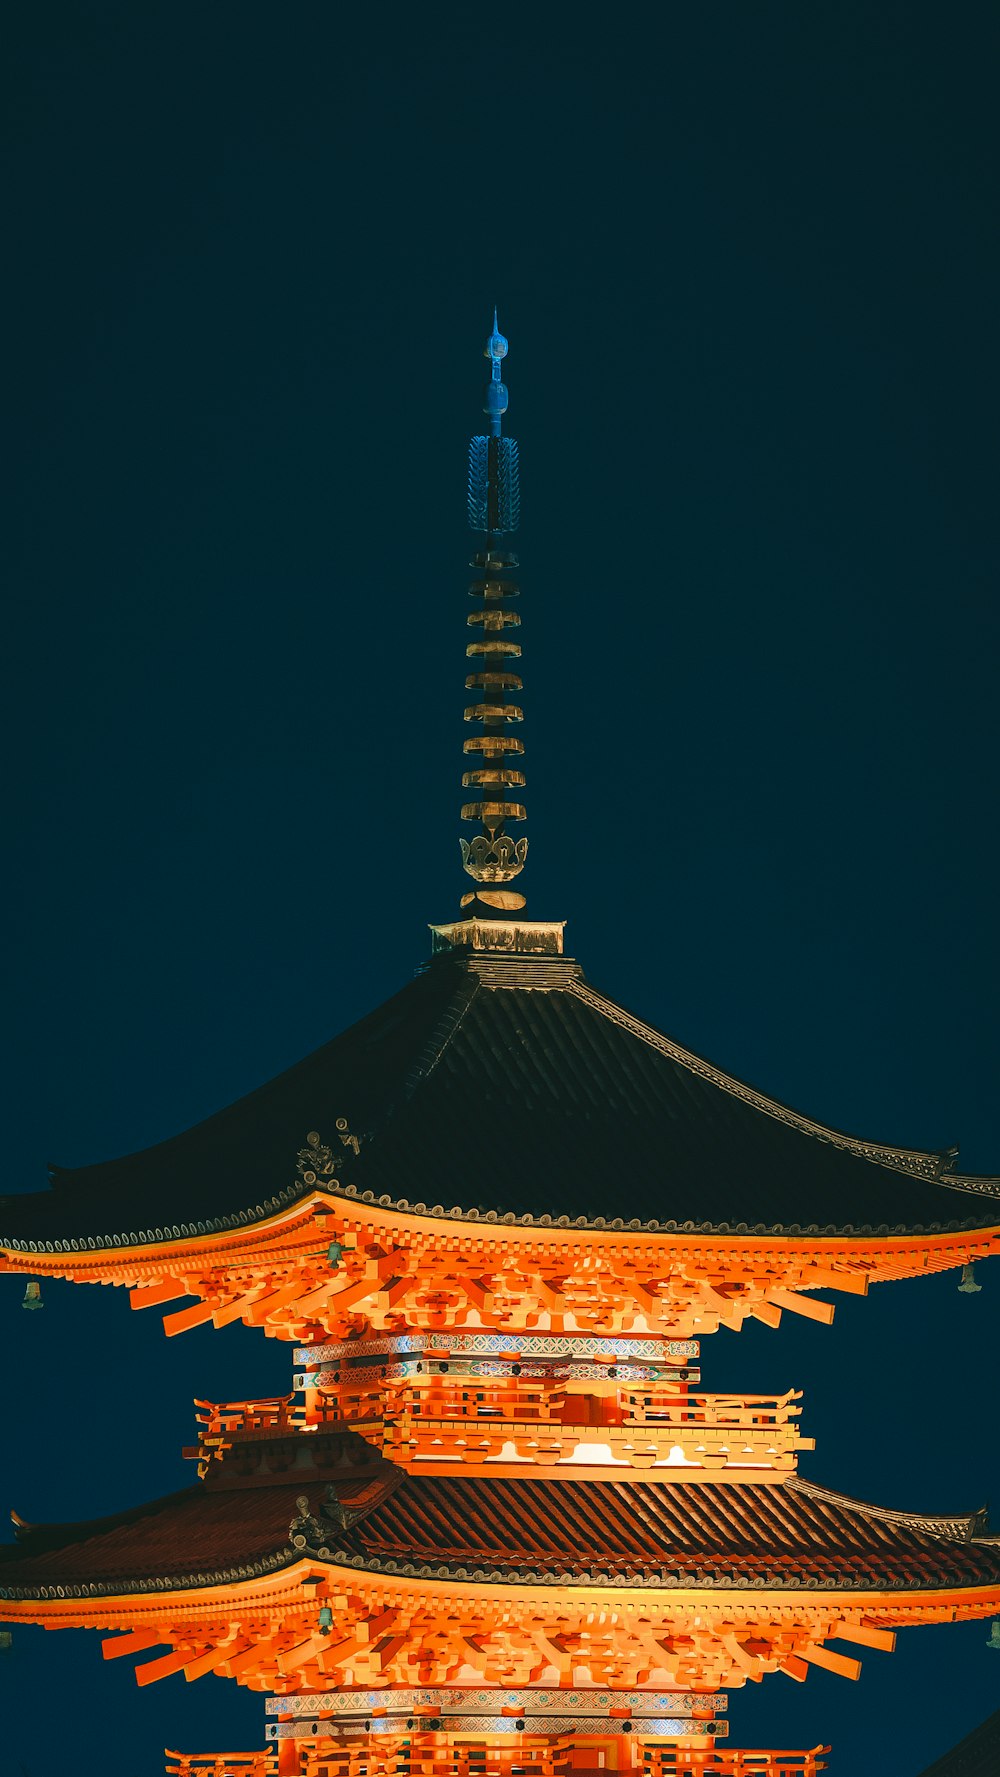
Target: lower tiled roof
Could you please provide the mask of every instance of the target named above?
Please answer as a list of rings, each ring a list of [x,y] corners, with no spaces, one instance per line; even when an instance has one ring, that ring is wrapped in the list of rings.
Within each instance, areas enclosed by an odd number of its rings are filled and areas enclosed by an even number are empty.
[[[37,1597],[41,1590],[156,1590],[175,1584],[199,1586],[287,1566],[305,1552],[374,1571],[484,1580],[691,1587],[923,1589],[972,1587],[1000,1581],[1000,1540],[986,1537],[980,1517],[935,1518],[884,1511],[798,1481],[770,1485],[408,1477],[390,1484],[340,1487],[341,1504],[365,1512],[357,1522],[340,1529],[322,1512],[323,1487],[295,1482],[227,1488],[201,1484],[127,1513],[85,1525],[21,1528],[19,1546],[0,1551],[0,1594]],[[297,1502],[304,1490],[309,1503],[305,1520]]]

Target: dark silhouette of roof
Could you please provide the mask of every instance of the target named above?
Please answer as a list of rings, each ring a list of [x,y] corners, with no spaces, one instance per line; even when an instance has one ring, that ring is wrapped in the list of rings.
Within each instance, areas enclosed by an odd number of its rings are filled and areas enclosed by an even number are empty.
[[[920,1777],[996,1777],[1000,1769],[1000,1710],[998,1710],[958,1744],[922,1772]]]
[[[338,1155],[337,1175],[321,1182],[339,1192],[436,1214],[727,1233],[758,1232],[882,1235],[990,1227],[1000,1223],[1000,1180],[964,1179],[950,1172],[955,1156],[893,1148],[841,1135],[787,1109],[690,1054],[591,988],[571,958],[488,954],[442,955],[378,1010],[265,1086],[186,1132],[137,1154],[75,1170],[53,1169],[51,1191],[10,1197],[0,1206],[0,1240],[14,1247],[143,1244],[259,1220],[310,1190],[299,1156],[312,1130]],[[336,1133],[338,1118],[360,1140],[357,1154]]]

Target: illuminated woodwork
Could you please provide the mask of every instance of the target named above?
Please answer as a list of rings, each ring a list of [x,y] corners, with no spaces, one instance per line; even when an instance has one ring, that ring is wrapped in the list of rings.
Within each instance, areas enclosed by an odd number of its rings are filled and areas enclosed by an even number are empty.
[[[774,1478],[794,1471],[799,1450],[815,1448],[798,1430],[799,1396],[727,1396],[695,1394],[697,1342],[643,1339],[606,1341],[534,1336],[517,1346],[486,1334],[454,1332],[447,1337],[417,1334],[371,1337],[296,1350],[295,1394],[266,1401],[196,1403],[201,1433],[197,1452],[201,1474],[239,1440],[301,1430],[345,1428],[358,1433],[395,1466],[422,1473],[451,1473],[456,1463],[504,1474],[541,1469],[575,1474],[614,1467],[622,1478],[643,1472],[716,1474],[728,1480]]]
[[[736,1331],[750,1318],[775,1328],[785,1311],[829,1324],[834,1305],[811,1293],[819,1289],[864,1296],[870,1283],[931,1274],[1000,1253],[1000,1231],[848,1242],[843,1239],[689,1238],[659,1234],[529,1229],[444,1220],[317,1196],[269,1220],[223,1237],[169,1240],[152,1247],[97,1253],[6,1253],[8,1269],[80,1281],[126,1285],[134,1308],[160,1307],[188,1296],[197,1300],[164,1315],[168,1335],[208,1322],[220,1328],[236,1320],[300,1344],[342,1339],[360,1331],[391,1332],[463,1329],[700,1338],[723,1326]],[[334,1241],[342,1251],[334,1269],[327,1256]]]
[[[215,1587],[88,1599],[6,1600],[7,1620],[40,1623],[49,1628],[88,1627],[125,1633],[104,1643],[105,1658],[140,1655],[135,1677],[141,1686],[181,1671],[190,1681],[214,1671],[256,1691],[282,1695],[341,1687],[490,1685],[673,1689],[708,1692],[738,1688],[780,1671],[801,1682],[812,1665],[855,1680],[861,1671],[860,1649],[891,1651],[899,1628],[986,1617],[1000,1612],[1000,1581],[963,1590],[804,1592],[776,1597],[749,1591],[580,1586],[558,1582],[533,1586],[416,1579],[401,1574],[377,1575],[302,1561],[276,1575]],[[324,1634],[318,1618],[324,1604],[333,1612],[335,1628]]]

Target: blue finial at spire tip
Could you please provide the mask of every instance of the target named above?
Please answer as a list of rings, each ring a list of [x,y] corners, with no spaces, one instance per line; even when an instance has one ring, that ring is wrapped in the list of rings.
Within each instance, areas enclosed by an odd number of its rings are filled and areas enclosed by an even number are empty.
[[[499,363],[508,353],[508,339],[499,331],[497,310],[495,306],[494,312],[493,329],[485,348],[484,355],[493,361],[493,378],[499,380]]]

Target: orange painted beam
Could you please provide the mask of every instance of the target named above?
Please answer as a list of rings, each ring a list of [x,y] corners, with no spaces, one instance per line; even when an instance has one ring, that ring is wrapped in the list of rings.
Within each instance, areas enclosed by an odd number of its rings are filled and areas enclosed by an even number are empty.
[[[137,1684],[144,1686],[157,1681],[183,1669],[185,1663],[192,1658],[192,1650],[182,1650],[170,1653],[158,1659],[136,1667],[135,1676]]]
[[[808,1676],[808,1667],[800,1657],[793,1655],[788,1655],[780,1662],[780,1669],[797,1682],[804,1683]]]
[[[831,1627],[830,1634],[833,1639],[841,1639],[882,1651],[893,1653],[897,1639],[895,1631],[881,1629],[866,1625],[859,1625],[846,1621],[837,1623]]]
[[[255,1645],[249,1638],[241,1637],[228,1645],[214,1646],[204,1653],[188,1661],[184,1668],[185,1681],[192,1682],[209,1673],[215,1671],[236,1656],[247,1651]]]
[[[800,1658],[809,1664],[816,1665],[848,1679],[857,1680],[860,1676],[862,1666],[860,1661],[837,1653],[823,1646],[812,1644],[799,1647],[798,1652]]]
[[[111,1660],[126,1655],[140,1652],[150,1647],[163,1644],[164,1637],[158,1630],[140,1629],[113,1638],[107,1638],[102,1641],[101,1647],[102,1655],[105,1660]]]
[[[772,1299],[765,1301],[756,1301],[747,1305],[747,1313],[775,1330],[780,1324],[781,1313],[779,1305],[774,1299],[779,1292],[772,1290],[768,1293]]]
[[[835,1316],[835,1306],[789,1289],[780,1287],[768,1289],[769,1300],[781,1308],[826,1325],[832,1324]]]
[[[372,1647],[370,1655],[371,1664],[376,1671],[383,1672],[388,1669],[399,1654],[407,1645],[407,1637],[403,1635],[387,1637],[376,1645]]]
[[[330,1636],[318,1631],[311,1636],[279,1655],[277,1661],[279,1671],[287,1675],[299,1669],[310,1661],[326,1651],[329,1646]]]
[[[275,1657],[279,1637],[275,1635],[262,1635],[252,1640],[237,1652],[230,1650],[221,1663],[228,1675],[235,1678],[245,1671],[252,1671],[255,1666],[265,1667],[267,1661]]]
[[[130,1305],[135,1311],[158,1305],[191,1293],[176,1277],[170,1276],[159,1281],[134,1287],[129,1291]]]
[[[855,1269],[816,1266],[810,1268],[801,1281],[804,1288],[807,1284],[823,1288],[829,1288],[863,1297],[868,1295],[869,1287],[869,1272]]]
[[[262,1326],[271,1314],[299,1300],[299,1305],[304,1305],[310,1298],[300,1296],[301,1284],[297,1278],[262,1297],[257,1297],[244,1305],[243,1312],[249,1326]]]
[[[220,1329],[237,1320],[254,1304],[262,1300],[265,1285],[263,1284],[241,1292],[227,1301],[217,1301],[212,1317],[215,1326]]]
[[[186,1308],[163,1317],[163,1327],[167,1336],[174,1336],[206,1322],[212,1318],[215,1302],[212,1297],[197,1302]]]

